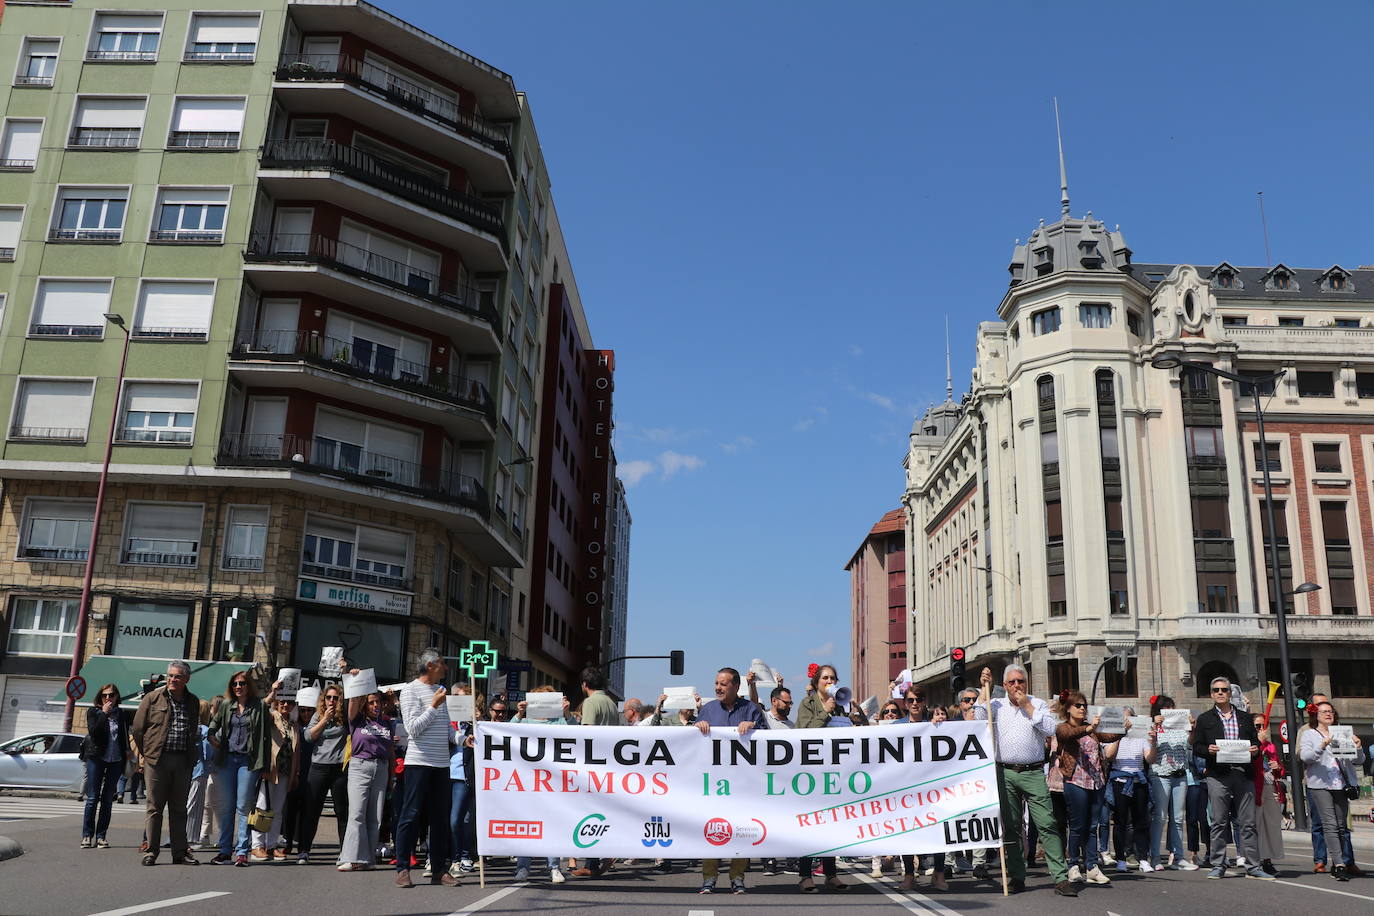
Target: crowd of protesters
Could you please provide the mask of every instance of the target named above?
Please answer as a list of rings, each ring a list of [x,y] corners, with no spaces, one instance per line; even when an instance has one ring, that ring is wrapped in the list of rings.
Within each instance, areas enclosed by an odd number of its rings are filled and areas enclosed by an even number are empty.
[[[891,685],[894,698],[868,707],[840,705],[834,665],[812,665],[799,703],[781,680],[761,703],[754,674],[723,667],[715,676],[713,701],[668,711],[666,693],[652,706],[631,697],[618,709],[598,668],[582,671],[578,702],[565,698],[557,718],[527,719],[527,702],[474,696],[476,719],[537,725],[691,726],[739,730],[871,726],[992,718],[1004,833],[1000,855],[1009,891],[1024,891],[1027,869],[1042,858],[1059,895],[1075,897],[1080,885],[1110,885],[1113,871],[1200,870],[1216,880],[1234,869],[1250,879],[1273,880],[1282,856],[1288,780],[1265,716],[1249,713],[1242,695],[1225,677],[1211,681],[1209,709],[1181,718],[1170,696],[1153,696],[1145,718],[1125,708],[1121,733],[1100,732],[1101,717],[1079,691],[1067,690],[1048,702],[1030,695],[1025,668],[1009,665],[996,692],[989,668],[948,707],[929,703],[922,687]],[[106,849],[112,804],[132,770],[148,793],[141,863],[152,867],[166,847],[174,864],[199,865],[194,851],[214,850],[208,864],[245,867],[254,862],[310,862],[327,797],[331,800],[337,831],[339,872],[392,867],[398,888],[413,888],[415,870],[431,884],[454,886],[477,867],[473,737],[469,723],[453,726],[445,704],[449,670],[437,649],[421,653],[413,679],[394,691],[347,698],[336,684],[325,687],[315,709],[278,696],[279,681],[260,700],[256,678],[243,670],[231,676],[222,693],[204,701],[190,690],[191,667],[184,660],[169,663],[165,680],[147,691],[131,714],[113,683],[100,688],[87,715],[87,785],[81,847]],[[1363,875],[1353,856],[1347,817],[1365,752],[1357,737],[1355,760],[1331,753],[1338,712],[1326,696],[1316,695],[1309,708],[1311,719],[1296,735],[1312,829],[1314,870],[1344,881]],[[995,882],[989,863],[999,850],[978,849],[952,854],[866,858],[872,880],[891,870],[910,891],[924,875],[929,889],[947,892],[954,877]],[[796,874],[801,893],[847,890],[834,857],[764,860],[761,875]],[[617,861],[547,857],[541,862],[551,883],[606,876]],[[750,859],[725,863],[731,892],[744,893]],[[702,860],[700,893],[715,893],[722,862]],[[1233,762],[1218,743],[1245,741],[1249,760]],[[531,857],[514,859],[514,880],[533,881]],[[691,864],[660,859],[647,863],[662,874]],[[454,684],[454,694],[471,694],[467,684]]]

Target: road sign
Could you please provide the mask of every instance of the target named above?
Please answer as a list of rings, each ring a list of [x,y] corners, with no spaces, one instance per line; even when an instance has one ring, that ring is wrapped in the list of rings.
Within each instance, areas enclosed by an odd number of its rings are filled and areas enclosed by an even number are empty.
[[[506,688],[508,693],[514,692],[519,690],[521,673],[518,671],[508,671],[506,681]]]
[[[470,679],[486,678],[494,670],[498,667],[498,652],[484,640],[474,640],[459,653],[459,667],[467,669]]]
[[[1280,723],[1280,735],[1283,742],[1287,743],[1289,739],[1288,734],[1288,729],[1286,720]]]
[[[79,676],[72,676],[67,681],[65,687],[66,694],[71,700],[76,701],[80,700],[85,694],[87,687],[85,680]]]

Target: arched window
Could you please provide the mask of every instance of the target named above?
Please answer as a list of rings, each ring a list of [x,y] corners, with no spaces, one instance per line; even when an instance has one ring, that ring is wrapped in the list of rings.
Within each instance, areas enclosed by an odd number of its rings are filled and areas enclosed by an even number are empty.
[[[1233,684],[1238,682],[1238,677],[1234,669],[1227,663],[1217,660],[1204,663],[1195,675],[1196,696],[1200,698],[1210,698],[1210,681],[1218,677],[1227,677]]]

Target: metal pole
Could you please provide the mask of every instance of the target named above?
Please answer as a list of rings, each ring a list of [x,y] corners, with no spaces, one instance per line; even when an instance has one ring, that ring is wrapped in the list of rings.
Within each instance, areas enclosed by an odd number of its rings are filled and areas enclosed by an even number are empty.
[[[125,334],[102,467],[99,479],[86,560],[76,628],[75,646],[68,677],[77,677],[82,664],[86,640],[86,632],[92,597],[92,584],[100,526],[121,399],[121,392],[131,337],[127,328],[121,323],[115,325]],[[68,694],[65,708],[63,730],[69,733],[72,728],[76,701]]]
[[[1299,780],[1299,756],[1297,746],[1297,732],[1302,723],[1297,721],[1296,699],[1293,694],[1284,600],[1285,596],[1282,585],[1267,445],[1258,381],[1251,382],[1256,415],[1268,528],[1267,541],[1271,570],[1271,593],[1275,603],[1281,675],[1286,705],[1286,717],[1289,729],[1287,760],[1296,829],[1302,831],[1308,829],[1304,790]]]

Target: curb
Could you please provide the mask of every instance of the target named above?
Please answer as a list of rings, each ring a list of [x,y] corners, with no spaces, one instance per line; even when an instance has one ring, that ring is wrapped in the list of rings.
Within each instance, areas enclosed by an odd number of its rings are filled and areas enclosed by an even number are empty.
[[[22,855],[24,851],[21,845],[16,841],[8,837],[0,836],[0,861],[16,857]]]

